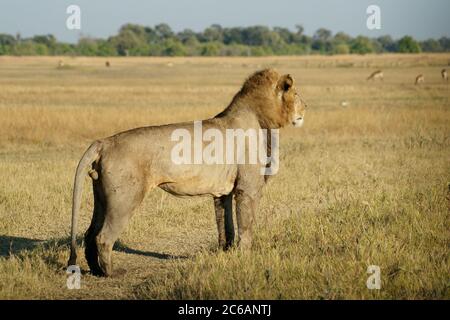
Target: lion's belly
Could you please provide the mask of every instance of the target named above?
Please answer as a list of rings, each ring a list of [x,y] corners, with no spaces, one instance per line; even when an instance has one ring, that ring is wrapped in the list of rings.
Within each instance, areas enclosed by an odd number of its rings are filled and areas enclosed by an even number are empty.
[[[228,194],[233,190],[233,184],[229,183],[223,184],[223,185],[212,188],[209,186],[204,187],[200,185],[194,185],[183,183],[165,183],[160,185],[160,188],[174,195],[179,196],[190,196],[211,195],[217,197]]]
[[[233,190],[237,171],[234,166],[211,166],[206,170],[207,167],[194,167],[190,170],[184,170],[176,175],[171,175],[169,181],[159,184],[160,188],[174,195],[179,196],[211,195],[217,197],[228,194]]]

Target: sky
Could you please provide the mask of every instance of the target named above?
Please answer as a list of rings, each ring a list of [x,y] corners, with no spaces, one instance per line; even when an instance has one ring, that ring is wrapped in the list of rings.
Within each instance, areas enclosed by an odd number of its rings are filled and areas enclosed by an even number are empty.
[[[323,27],[329,29],[334,33],[342,31],[353,36],[362,35],[373,37],[388,34],[395,38],[410,35],[420,40],[450,36],[450,0],[269,0],[129,0],[125,1],[107,0],[0,0],[0,33],[19,34],[24,38],[39,34],[54,34],[59,41],[76,42],[80,36],[87,36],[103,38],[116,34],[121,25],[128,23],[133,23],[149,26],[153,26],[162,22],[167,23],[176,31],[189,28],[199,32],[212,24],[219,24],[225,27],[259,25],[287,27],[293,30],[297,24],[303,25],[306,34],[311,35],[319,28]],[[371,4],[378,5],[381,10],[381,30],[369,30],[366,25],[367,16],[366,9]],[[81,10],[81,30],[68,30],[65,22],[69,16],[65,9],[72,4],[78,5]]]

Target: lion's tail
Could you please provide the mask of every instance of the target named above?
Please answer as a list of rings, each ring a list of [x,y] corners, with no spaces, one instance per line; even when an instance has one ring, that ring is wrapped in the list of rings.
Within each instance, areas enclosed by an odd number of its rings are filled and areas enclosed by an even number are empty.
[[[81,202],[83,188],[85,177],[89,171],[90,165],[99,158],[102,145],[100,141],[96,141],[88,148],[82,157],[77,167],[74,182],[73,194],[72,213],[71,240],[71,251],[69,260],[67,265],[76,265],[77,253],[76,254],[77,248],[76,239],[77,229],[77,225]],[[97,174],[98,173],[94,172],[90,175],[95,179]]]

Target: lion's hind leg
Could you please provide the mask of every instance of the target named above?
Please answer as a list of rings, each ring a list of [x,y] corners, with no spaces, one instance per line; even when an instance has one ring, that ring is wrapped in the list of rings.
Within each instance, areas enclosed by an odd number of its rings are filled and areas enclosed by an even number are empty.
[[[135,210],[140,204],[142,201],[145,193],[145,189],[140,183],[131,187],[129,186],[126,190],[122,189],[118,190],[112,194],[110,199],[106,199],[107,206],[106,207],[105,219],[102,228],[96,237],[96,241],[98,252],[98,256],[99,264],[105,276],[113,276],[112,258],[111,260],[113,245],[127,225]]]
[[[85,256],[91,271],[94,275],[102,275],[103,273],[98,261],[98,252],[96,240],[96,237],[100,231],[103,225],[105,217],[105,200],[102,191],[98,182],[94,181],[93,183],[94,207],[93,216],[89,227],[85,234]]]

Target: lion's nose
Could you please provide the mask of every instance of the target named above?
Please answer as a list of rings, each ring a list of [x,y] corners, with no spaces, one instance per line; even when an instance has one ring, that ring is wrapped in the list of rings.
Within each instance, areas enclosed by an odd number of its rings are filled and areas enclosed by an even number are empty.
[[[303,122],[303,118],[301,115],[300,117],[296,117],[292,122],[294,126],[295,125],[297,126],[298,124]]]

